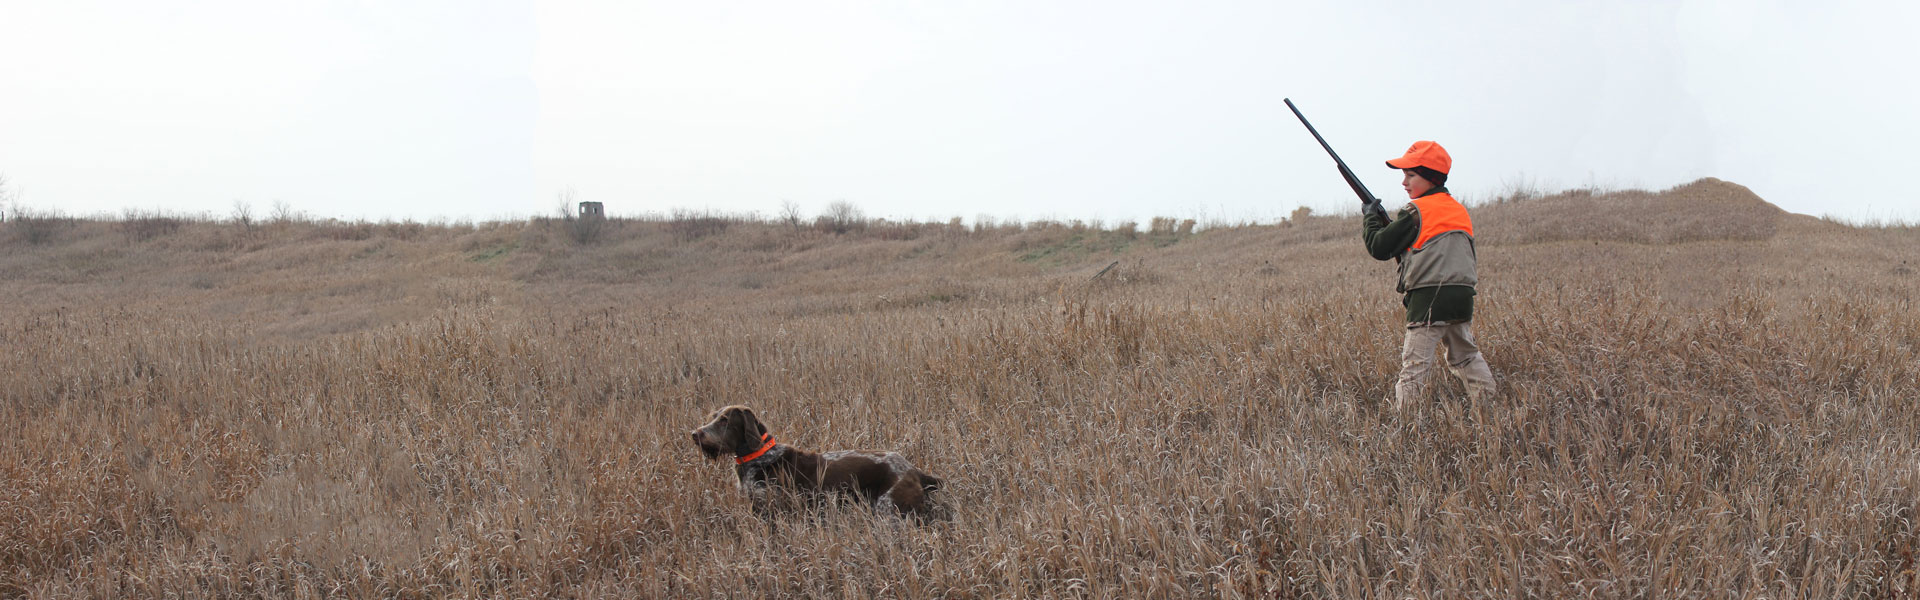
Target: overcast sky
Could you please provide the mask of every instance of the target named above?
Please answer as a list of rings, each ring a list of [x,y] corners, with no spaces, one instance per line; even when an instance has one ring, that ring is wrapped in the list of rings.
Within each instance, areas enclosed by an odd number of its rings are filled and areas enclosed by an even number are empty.
[[[1487,197],[1514,183],[1663,188],[1710,175],[1743,184],[1790,212],[1920,220],[1920,187],[1912,184],[1920,118],[1913,38],[1920,2],[1042,2],[1038,1],[870,2],[153,2],[0,0],[0,170],[23,205],[87,215],[137,209],[226,215],[238,201],[265,215],[277,201],[312,215],[348,218],[491,219],[554,213],[563,188],[626,216],[685,208],[774,215],[789,200],[811,215],[842,199],[875,216],[943,220],[950,217],[1279,219],[1297,206],[1348,211],[1355,202],[1323,153],[1280,102],[1290,96],[1381,198],[1399,202],[1398,173],[1380,164],[1419,139],[1439,140],[1456,158],[1450,187],[1461,197]]]

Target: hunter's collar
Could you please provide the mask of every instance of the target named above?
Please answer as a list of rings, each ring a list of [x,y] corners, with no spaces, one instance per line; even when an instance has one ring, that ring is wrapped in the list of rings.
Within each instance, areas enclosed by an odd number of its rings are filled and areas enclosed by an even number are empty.
[[[776,441],[770,433],[763,433],[762,439],[764,443],[759,449],[749,454],[742,456],[736,457],[736,464],[743,465],[756,459],[764,455],[776,445]]]

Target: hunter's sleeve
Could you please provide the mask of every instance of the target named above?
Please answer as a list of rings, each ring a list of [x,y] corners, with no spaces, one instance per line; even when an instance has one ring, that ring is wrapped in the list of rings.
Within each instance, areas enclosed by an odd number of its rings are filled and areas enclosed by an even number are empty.
[[[1399,255],[1411,246],[1419,231],[1418,213],[1410,209],[1401,210],[1398,217],[1389,223],[1382,215],[1367,215],[1363,217],[1365,224],[1364,241],[1370,255],[1377,260],[1385,261]]]

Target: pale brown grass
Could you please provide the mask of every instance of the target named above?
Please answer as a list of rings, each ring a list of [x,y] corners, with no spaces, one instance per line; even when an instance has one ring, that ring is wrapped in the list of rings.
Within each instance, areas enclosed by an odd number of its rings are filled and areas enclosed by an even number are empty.
[[[1490,402],[1468,402],[1453,381],[1410,415],[1383,410],[1400,343],[1390,264],[1365,260],[1355,219],[1315,217],[1284,226],[1134,233],[1069,226],[869,228],[845,236],[776,224],[737,223],[693,237],[666,221],[610,221],[591,244],[576,243],[558,222],[429,227],[205,224],[130,237],[117,224],[82,221],[37,242],[6,237],[0,338],[0,595],[39,597],[263,596],[996,597],[1912,597],[1920,475],[1918,278],[1900,269],[1920,240],[1912,230],[1860,230],[1774,212],[1730,215],[1742,228],[1698,235],[1531,232],[1532,202],[1481,208],[1483,289],[1476,329],[1505,390]],[[777,517],[778,533],[748,511],[726,464],[703,461],[685,435],[710,408],[738,402],[759,408],[782,441],[812,448],[890,447],[948,480],[953,522],[922,528],[845,509]],[[1650,194],[1584,198],[1689,214],[1699,205]],[[1686,191],[1732,207],[1742,191],[1708,182]],[[1121,275],[1087,279],[1115,259]]]

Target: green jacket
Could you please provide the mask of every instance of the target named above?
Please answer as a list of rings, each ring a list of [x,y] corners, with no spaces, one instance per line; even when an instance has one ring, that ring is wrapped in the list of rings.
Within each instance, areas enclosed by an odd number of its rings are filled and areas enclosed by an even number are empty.
[[[1415,289],[1405,293],[1403,303],[1407,309],[1406,319],[1409,324],[1471,321],[1475,289],[1471,286],[1449,285]],[[1370,255],[1377,260],[1385,261],[1401,255],[1411,248],[1420,233],[1419,214],[1409,206],[1399,211],[1395,219],[1389,222],[1379,215],[1365,215],[1363,239]],[[1422,196],[1446,192],[1445,187],[1436,187]]]

